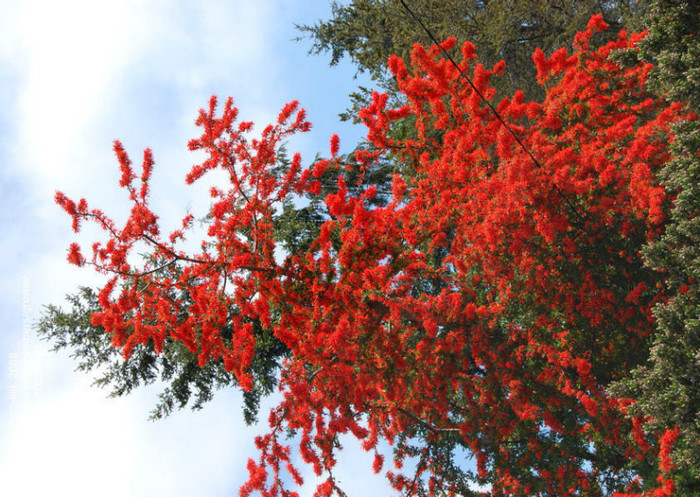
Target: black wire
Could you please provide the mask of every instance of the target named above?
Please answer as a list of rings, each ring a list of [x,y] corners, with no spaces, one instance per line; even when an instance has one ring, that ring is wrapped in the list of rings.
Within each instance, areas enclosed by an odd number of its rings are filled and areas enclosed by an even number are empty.
[[[503,119],[493,106],[479,90],[468,76],[459,66],[449,54],[436,39],[432,33],[424,24],[421,20],[406,4],[404,0],[400,0],[401,4],[406,10],[421,27],[435,44],[459,72],[462,77],[466,80],[477,95],[483,100],[503,126],[504,126],[520,146],[539,168],[542,166],[539,162],[510,127]]]
[[[408,6],[404,0],[399,1],[404,8],[419,25],[432,41],[468,83],[473,90],[489,108],[498,120],[511,135],[522,149],[531,159],[538,168],[542,168],[542,165],[511,128],[504,120],[498,112],[479,90],[474,84],[467,74],[463,71],[449,53],[445,50],[432,33],[421,20]],[[579,220],[583,220],[583,218],[565,193],[557,186],[557,185],[553,185],[555,189],[567,204],[574,214]]]

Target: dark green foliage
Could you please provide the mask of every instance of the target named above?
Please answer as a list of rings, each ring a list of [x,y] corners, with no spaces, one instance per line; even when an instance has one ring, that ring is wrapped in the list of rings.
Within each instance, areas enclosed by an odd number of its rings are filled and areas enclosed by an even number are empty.
[[[413,0],[407,3],[439,41],[455,36],[458,48],[465,40],[475,44],[480,62],[489,68],[502,59],[507,63],[505,76],[494,82],[501,95],[512,95],[515,90],[522,89],[527,99],[542,96],[542,89],[535,80],[535,70],[530,56],[538,46],[548,54],[562,46],[570,45],[576,33],[584,29],[592,14],[602,14],[610,27],[603,38],[613,37],[624,27],[637,30],[641,13],[649,0],[600,1],[596,0],[441,0]],[[433,43],[406,11],[399,0],[354,0],[347,5],[331,2],[332,18],[312,25],[297,26],[302,33],[313,41],[311,53],[329,52],[333,66],[346,56],[357,66],[359,71],[368,73],[381,90],[398,99],[394,82],[386,67],[387,58],[393,53],[409,61],[414,42],[429,46]],[[369,92],[361,86],[352,97],[354,111],[367,103]],[[349,112],[344,117],[356,116],[355,112]]]
[[[52,305],[47,307],[36,327],[39,335],[53,344],[53,350],[70,349],[72,358],[77,361],[77,371],[96,372],[95,385],[110,388],[110,397],[118,397],[130,393],[138,387],[159,382],[164,386],[158,401],[151,413],[151,419],[158,419],[168,415],[175,409],[181,409],[189,404],[193,410],[201,409],[205,403],[211,400],[218,389],[237,385],[233,375],[225,371],[222,362],[210,361],[200,367],[196,355],[179,341],[166,339],[162,354],[157,354],[152,345],[138,345],[128,359],[124,359],[120,349],[112,346],[110,336],[100,326],[93,326],[90,322],[91,315],[100,309],[97,297],[93,289],[82,287],[77,294],[66,296],[71,308],[67,311]],[[257,338],[256,353],[253,364],[254,386],[250,392],[244,392],[243,418],[250,424],[255,422],[261,398],[272,393],[277,383],[277,370],[280,360],[287,352],[286,347],[267,330],[254,323]]]
[[[319,202],[315,201],[304,207],[296,207],[292,202],[285,202],[281,212],[274,218],[275,233],[275,237],[289,253],[304,253],[320,232],[320,226],[324,223],[324,218],[319,212]]]
[[[138,346],[128,360],[123,359],[120,350],[111,346],[111,337],[100,327],[91,326],[90,319],[92,313],[100,310],[96,294],[91,289],[83,287],[77,294],[66,296],[72,310],[67,311],[52,305],[47,307],[37,326],[39,336],[53,343],[53,350],[70,349],[72,358],[78,362],[77,371],[98,373],[94,383],[101,387],[109,387],[111,397],[123,396],[142,385],[148,385],[160,380],[167,385],[159,397],[158,403],[151,413],[151,418],[159,418],[169,414],[176,407],[184,407],[194,395],[192,407],[198,409],[211,398],[215,389],[234,384],[233,377],[225,372],[219,364],[211,363],[199,369],[196,355],[190,352],[179,342],[168,341],[164,347],[163,354],[159,356],[152,347]]]
[[[645,25],[649,30],[649,34],[641,44],[641,54],[656,65],[650,81],[650,87],[655,88],[661,94],[667,94],[670,100],[683,101],[695,111],[700,111],[700,2],[693,0],[655,0],[650,6]]]
[[[632,408],[632,412],[653,418],[648,427],[659,432],[679,426],[682,432],[673,449],[672,457],[677,467],[677,496],[700,496],[700,215],[700,123],[694,121],[682,123],[675,128],[676,139],[671,148],[673,159],[661,170],[661,176],[674,200],[669,223],[662,237],[646,248],[645,255],[648,265],[664,274],[669,294],[668,302],[655,308],[657,331],[652,338],[649,362],[635,370],[633,376],[615,386],[614,391],[639,400]],[[647,20],[649,35],[641,44],[641,55],[656,64],[651,76],[651,86],[671,100],[680,100],[696,113],[700,110],[700,3],[693,0],[656,0],[650,8]]]
[[[695,496],[700,494],[700,284],[700,194],[700,127],[697,122],[682,124],[677,130],[677,140],[672,147],[675,158],[666,165],[662,173],[670,191],[677,193],[670,223],[661,239],[649,246],[645,252],[648,264],[666,275],[670,301],[656,308],[657,331],[653,337],[648,363],[635,370],[633,376],[616,387],[617,391],[638,400],[631,412],[655,418],[648,427],[660,431],[677,426],[681,428],[681,434],[674,448],[673,457],[681,475],[678,480],[679,495]]]

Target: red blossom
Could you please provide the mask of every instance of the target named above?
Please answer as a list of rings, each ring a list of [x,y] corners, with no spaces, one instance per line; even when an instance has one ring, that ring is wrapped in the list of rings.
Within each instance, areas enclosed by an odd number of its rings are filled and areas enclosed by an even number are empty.
[[[499,63],[491,70],[474,63],[474,46],[464,43],[460,68],[471,74],[477,93],[435,48],[414,47],[411,67],[395,56],[388,62],[409,105],[391,110],[387,95],[373,93],[370,105],[359,113],[373,148],[356,152],[352,161],[342,162],[337,134],[330,138],[330,157],[305,170],[297,153],[285,175],[278,172],[280,146],[288,136],[311,129],[296,100],[283,107],[276,122],[251,139],[252,122],[237,122],[238,112],[229,98],[219,113],[216,96],[196,119],[203,134],[189,143],[190,150],[202,150],[206,159],[192,168],[185,181],[191,184],[213,169],[225,172],[230,183],[213,189],[208,229],[200,252],[185,252],[176,245],[193,225],[193,216],[183,219],[182,228],[161,239],[158,216],[148,206],[153,157],[147,149],[139,178],[134,175],[128,155],[118,141],[114,147],[132,207],[127,221],[121,228],[101,212],[56,192],[56,202],[72,217],[75,230],[83,220],[93,220],[107,232],[108,243],[92,245],[95,269],[114,276],[99,294],[100,311],[91,317],[127,355],[136,345],[176,340],[198,355],[199,365],[219,360],[245,391],[254,387],[255,323],[271,332],[290,350],[279,375],[282,400],[270,417],[270,433],[255,440],[260,456],[248,462],[249,479],[240,494],[285,495],[283,473],[300,485],[302,479],[279,435],[287,429],[299,433],[298,453],[317,475],[331,475],[317,487],[317,496],[339,493],[332,474],[341,435],[350,433],[375,455],[372,470],[383,470],[380,442],[393,443],[395,472],[384,473],[396,490],[412,493],[417,482],[428,481],[430,495],[457,494],[441,476],[442,461],[430,451],[449,439],[475,454],[478,478],[491,483],[491,495],[599,495],[620,467],[649,468],[658,460],[658,496],[672,493],[670,449],[679,431],[666,432],[660,440],[644,431],[644,420],[627,418],[627,408],[634,399],[616,399],[605,390],[609,382],[630,372],[629,358],[644,353],[643,339],[653,331],[652,306],[666,297],[658,275],[646,270],[639,254],[644,243],[663,231],[669,202],[656,174],[667,158],[672,123],[681,117],[679,108],[651,99],[645,88],[648,66],[622,67],[607,57],[611,50],[629,48],[640,38],[623,36],[594,51],[589,47],[592,34],[606,26],[597,16],[577,38],[573,54],[558,49],[548,58],[539,50],[533,58],[547,95],[542,102],[525,102],[522,92],[494,104],[505,122],[498,120],[480,97],[496,100],[490,79],[505,69]],[[279,202],[293,200],[295,194],[317,198],[329,173],[339,176],[323,201],[326,218],[306,252],[282,254],[274,223]],[[391,158],[411,165],[412,175],[395,174],[391,180],[391,202],[379,208],[371,202],[379,193],[376,186],[363,183],[366,173]],[[415,138],[397,141],[390,132],[396,121],[415,123]],[[135,247],[145,244],[153,257],[137,269],[129,264]],[[617,446],[631,461],[596,460]],[[78,265],[86,263],[74,243],[68,259]],[[420,437],[421,449],[409,447],[411,437]],[[191,306],[182,318],[183,292]],[[162,269],[172,266],[179,270],[164,277]],[[417,469],[409,475],[411,457]]]
[[[74,242],[75,243],[71,243],[67,259],[70,263],[75,265],[80,266],[84,265],[85,261],[80,251],[80,248],[78,244]]]

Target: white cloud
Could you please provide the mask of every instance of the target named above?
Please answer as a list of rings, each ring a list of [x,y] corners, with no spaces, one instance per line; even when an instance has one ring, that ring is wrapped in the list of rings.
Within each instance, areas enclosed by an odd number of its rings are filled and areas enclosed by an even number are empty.
[[[5,495],[25,496],[58,495],[91,496],[96,494],[109,496],[128,495],[132,462],[127,449],[138,446],[133,430],[128,430],[135,422],[133,412],[129,412],[128,405],[103,399],[104,395],[85,386],[72,386],[57,390],[54,396],[47,395],[33,400],[29,406],[19,411],[11,432],[5,443],[9,456],[3,459],[0,471],[0,479]]]
[[[24,64],[17,104],[19,115],[18,146],[29,172],[40,175],[43,180],[55,186],[58,179],[77,181],[86,166],[80,166],[80,162],[63,162],[76,156],[76,151],[84,147],[84,139],[97,118],[103,115],[112,101],[114,89],[119,87],[128,63],[138,56],[137,47],[145,42],[144,10],[121,2],[94,2],[87,0],[72,0],[57,2],[35,0],[23,2],[16,26]]]

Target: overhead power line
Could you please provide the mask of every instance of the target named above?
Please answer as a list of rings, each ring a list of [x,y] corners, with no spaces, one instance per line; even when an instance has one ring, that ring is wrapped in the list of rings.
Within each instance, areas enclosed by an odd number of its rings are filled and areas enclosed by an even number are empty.
[[[519,145],[533,161],[538,167],[542,167],[539,162],[512,129],[504,120],[495,108],[474,84],[471,79],[459,66],[449,53],[445,50],[432,33],[422,21],[408,6],[404,0],[399,0],[405,9],[420,26],[434,43],[468,83],[474,91],[483,101],[489,108],[502,125],[506,128]]]
[[[488,107],[497,119],[510,134],[521,148],[530,158],[539,169],[543,166],[526,145],[522,141],[520,138],[506,122],[495,108],[474,84],[471,79],[461,68],[447,51],[442,46],[426,25],[422,21],[409,7],[404,0],[399,1],[404,8],[423,30],[442,53],[457,70],[463,79],[467,81],[470,86],[474,91]],[[560,195],[578,219],[583,220],[581,215],[568,197],[557,185],[553,185],[558,194]]]

